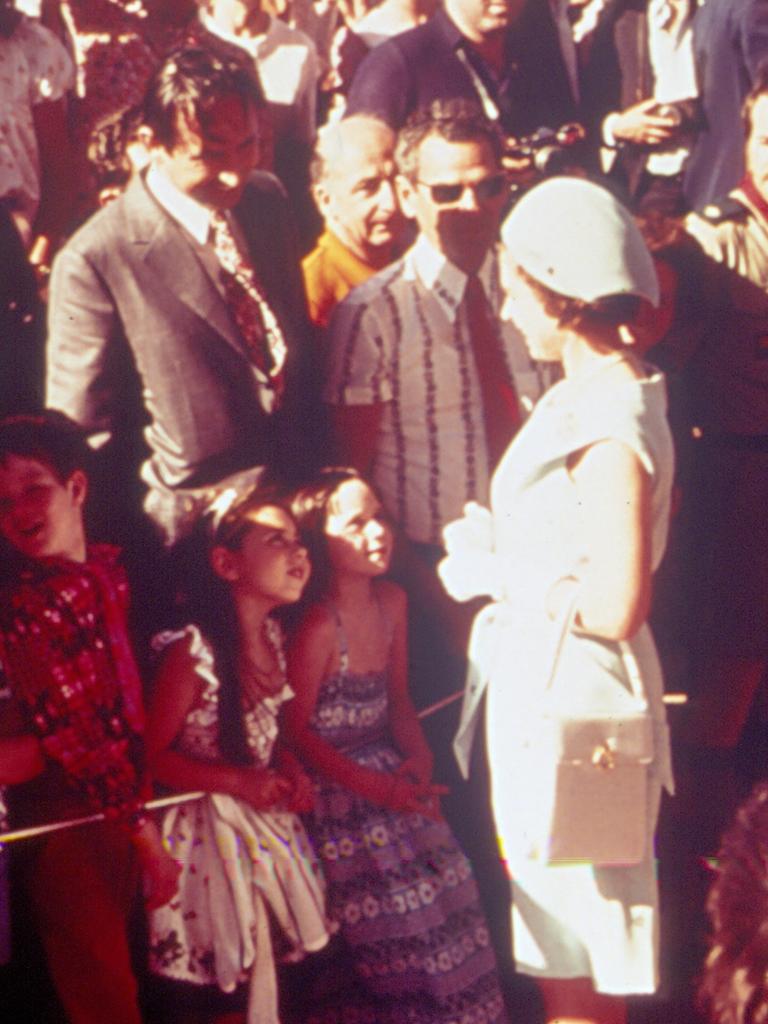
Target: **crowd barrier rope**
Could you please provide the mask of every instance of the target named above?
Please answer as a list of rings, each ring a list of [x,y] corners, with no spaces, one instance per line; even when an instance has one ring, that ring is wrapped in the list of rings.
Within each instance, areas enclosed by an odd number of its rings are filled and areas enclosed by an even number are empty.
[[[104,820],[104,814],[97,813],[89,816],[63,820],[6,832],[0,832],[0,848],[11,843],[41,836],[66,829],[100,822]],[[206,794],[200,791],[166,796],[148,801],[145,807],[149,810],[155,810],[202,798]],[[463,690],[454,693],[417,712],[417,718],[422,719],[427,718],[460,700],[463,696]],[[670,693],[663,696],[664,703],[668,705],[683,705],[688,702],[685,693]]]

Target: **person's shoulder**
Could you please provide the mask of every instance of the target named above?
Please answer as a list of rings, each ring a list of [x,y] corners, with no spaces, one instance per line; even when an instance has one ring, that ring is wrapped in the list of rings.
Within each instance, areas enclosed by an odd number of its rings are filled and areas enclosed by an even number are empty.
[[[331,304],[335,304],[335,281],[332,268],[332,263],[327,246],[321,238],[315,248],[302,259],[301,265],[305,288],[310,311],[310,316],[313,322],[324,324],[327,319]]]
[[[33,60],[46,50],[66,53],[66,49],[54,33],[37,19],[20,13],[19,21],[12,35],[13,40],[19,44],[30,56]]]
[[[733,192],[726,196],[708,203],[690,215],[691,219],[700,220],[712,225],[718,225],[733,222],[745,222],[750,214],[750,207],[740,192]]]
[[[14,622],[18,624],[29,613],[31,621],[37,623],[37,632],[47,622],[53,621],[56,617],[54,609],[70,604],[73,594],[80,591],[84,573],[78,572],[75,564],[57,560],[53,561],[19,559],[14,562],[14,569],[0,586],[0,629],[9,629]],[[45,609],[52,611],[52,615],[45,614]]]
[[[418,75],[423,67],[419,60],[437,56],[444,52],[453,52],[446,41],[439,17],[433,16],[421,24],[392,36],[373,48],[363,64],[370,61],[370,65],[399,63],[412,75]]]
[[[373,47],[366,55],[355,72],[347,102],[347,114],[369,114],[379,117],[395,129],[400,127],[408,112],[408,97],[424,71],[442,50],[452,54],[451,48],[442,41],[442,35],[437,31],[433,19],[390,38]]]
[[[11,38],[23,53],[30,72],[35,80],[37,100],[56,100],[75,84],[75,66],[65,46],[52,31],[37,20],[22,14],[19,22]]]
[[[90,214],[63,245],[61,251],[88,253],[103,249],[110,251],[130,240],[133,234],[133,227],[148,217],[167,216],[152,200],[142,182],[134,180],[123,193],[104,206]]]
[[[291,633],[288,646],[289,652],[292,644],[312,644],[316,649],[332,650],[336,643],[338,626],[335,616],[327,604],[320,601],[308,606],[301,616],[295,629]]]
[[[309,51],[316,54],[317,49],[316,45],[309,35],[297,27],[289,25],[281,19],[276,17],[272,17],[269,30],[269,35],[273,38],[275,42],[281,45],[288,45],[297,46]]]
[[[328,256],[328,246],[322,235],[312,250],[303,257],[302,262],[302,267],[305,277],[310,277],[313,279],[319,279],[325,272]]]
[[[724,197],[706,204],[686,217],[684,224],[687,234],[697,241],[706,254],[719,260],[729,247],[734,245],[754,231],[755,225],[761,221],[744,195],[739,190],[735,190]]]
[[[403,275],[403,259],[397,261],[353,289],[335,306],[329,317],[327,339],[330,352],[338,353],[355,349],[361,344],[365,350],[375,337],[379,346],[386,345],[392,328],[399,318],[397,291],[391,288]]]
[[[392,287],[403,278],[406,265],[405,257],[401,257],[352,289],[340,305],[345,305],[349,309],[361,306],[375,306],[379,303],[384,302],[389,303],[388,293]]]

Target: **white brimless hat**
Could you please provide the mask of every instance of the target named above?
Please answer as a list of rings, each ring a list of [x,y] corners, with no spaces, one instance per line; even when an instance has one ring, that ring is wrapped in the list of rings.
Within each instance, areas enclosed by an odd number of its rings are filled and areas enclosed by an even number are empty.
[[[549,179],[535,186],[520,199],[503,224],[501,237],[510,258],[538,282],[563,295],[589,302],[611,295],[624,294],[638,295],[657,306],[659,298],[658,282],[652,258],[637,226],[626,208],[605,188],[584,179],[563,176]]]

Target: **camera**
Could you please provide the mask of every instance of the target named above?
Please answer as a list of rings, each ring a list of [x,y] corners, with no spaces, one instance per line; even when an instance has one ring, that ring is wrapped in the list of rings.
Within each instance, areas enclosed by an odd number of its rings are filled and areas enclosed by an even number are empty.
[[[537,179],[562,173],[574,166],[582,163],[580,148],[586,137],[586,131],[581,124],[574,122],[563,125],[557,129],[542,127],[526,137],[508,138],[504,155],[505,159],[513,163],[527,164]]]

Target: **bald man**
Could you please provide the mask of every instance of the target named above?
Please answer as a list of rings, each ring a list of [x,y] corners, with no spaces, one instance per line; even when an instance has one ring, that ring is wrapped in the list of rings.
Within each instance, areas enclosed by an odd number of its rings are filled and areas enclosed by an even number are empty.
[[[369,116],[359,115],[327,126],[320,132],[311,168],[313,197],[326,227],[316,247],[302,263],[311,319],[322,328],[326,325],[331,312],[352,288],[362,283],[399,256],[403,247],[406,222],[399,208],[393,185],[394,173],[393,156],[395,137],[391,129],[382,122]]]

